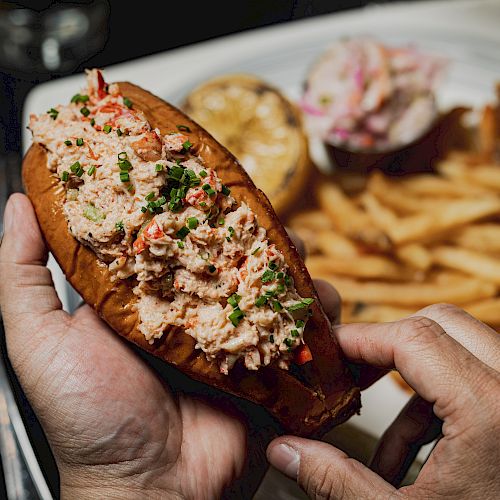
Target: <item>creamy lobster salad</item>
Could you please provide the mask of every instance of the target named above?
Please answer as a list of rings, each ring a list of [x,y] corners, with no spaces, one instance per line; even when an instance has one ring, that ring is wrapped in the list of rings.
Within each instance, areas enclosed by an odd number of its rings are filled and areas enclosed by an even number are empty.
[[[52,108],[45,114],[29,117],[34,142],[43,145],[48,155],[48,167],[59,179],[65,194],[63,209],[71,233],[78,241],[92,249],[100,259],[107,264],[116,281],[134,277],[140,331],[151,344],[172,327],[179,327],[196,340],[196,349],[201,349],[208,359],[217,361],[221,372],[226,374],[240,358],[248,370],[255,370],[276,360],[281,368],[288,369],[291,360],[301,364],[312,358],[302,338],[313,299],[301,297],[297,292],[281,252],[268,240],[253,211],[244,203],[237,203],[214,169],[204,165],[202,159],[194,154],[187,134],[191,130],[181,123],[165,135],[150,126],[145,116],[120,90],[117,84],[106,84],[100,71],[93,69],[87,73],[87,90],[72,97],[70,103]]]

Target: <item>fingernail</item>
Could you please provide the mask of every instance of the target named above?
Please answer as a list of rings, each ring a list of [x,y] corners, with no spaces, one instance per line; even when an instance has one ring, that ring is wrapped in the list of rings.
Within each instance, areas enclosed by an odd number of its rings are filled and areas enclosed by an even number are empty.
[[[7,202],[4,213],[4,233],[9,231],[13,229],[14,224],[15,212],[15,204],[12,198],[13,197],[10,197]]]
[[[269,451],[269,460],[272,465],[292,479],[296,480],[299,472],[300,456],[298,452],[288,445],[284,444],[279,444],[272,447]]]

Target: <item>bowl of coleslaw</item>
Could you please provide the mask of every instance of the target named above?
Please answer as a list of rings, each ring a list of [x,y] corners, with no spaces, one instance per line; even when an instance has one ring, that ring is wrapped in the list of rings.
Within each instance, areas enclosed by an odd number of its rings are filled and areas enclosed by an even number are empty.
[[[397,155],[424,141],[432,143],[434,130],[441,118],[436,101],[435,92],[445,72],[447,62],[443,57],[422,53],[415,46],[389,47],[371,38],[355,38],[336,41],[311,68],[300,104],[309,136],[322,139],[331,158],[337,166],[360,170],[369,170],[375,167],[385,169],[393,165]]]

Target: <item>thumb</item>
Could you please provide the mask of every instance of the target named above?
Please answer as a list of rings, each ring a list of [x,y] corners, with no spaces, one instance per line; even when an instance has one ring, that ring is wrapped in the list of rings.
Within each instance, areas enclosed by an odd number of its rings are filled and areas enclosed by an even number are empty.
[[[30,323],[41,315],[62,308],[54,288],[50,272],[45,266],[47,258],[47,252],[36,218],[33,208],[28,198],[24,195],[17,193],[10,197],[5,208],[4,219],[4,233],[0,249],[0,305],[3,318],[7,326]]]
[[[305,491],[310,498],[349,499],[386,499],[397,490],[362,464],[331,445],[322,442],[289,436],[285,436],[276,439],[269,444],[267,451],[267,457],[271,464],[279,470],[298,482],[299,486]]]

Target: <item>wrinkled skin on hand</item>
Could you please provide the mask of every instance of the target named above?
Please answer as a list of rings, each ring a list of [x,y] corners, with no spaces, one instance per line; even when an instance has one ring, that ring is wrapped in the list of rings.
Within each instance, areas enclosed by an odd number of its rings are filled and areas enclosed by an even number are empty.
[[[167,498],[251,498],[268,467],[265,452],[266,445],[276,434],[276,424],[262,408],[193,381],[120,338],[85,304],[72,315],[63,311],[53,286],[51,275],[46,267],[47,253],[31,204],[25,196],[17,194],[11,197],[5,211],[4,235],[0,250],[0,305],[4,323],[9,358],[23,388],[45,432],[56,460],[60,476],[61,496],[71,498]],[[319,283],[319,291],[326,295],[325,310],[336,317],[339,309],[338,295],[326,283]]]
[[[369,468],[350,458],[338,449],[323,443],[287,436],[273,440],[268,449],[268,457],[275,466],[297,481],[311,498],[358,499],[362,498],[455,499],[500,499],[500,335],[455,306],[442,304],[425,308],[412,317],[389,324],[353,324],[336,327],[336,335],[347,358],[361,365],[361,384],[364,389],[389,369],[396,368],[416,393],[382,437]],[[397,488],[421,446],[440,438],[413,485]]]

